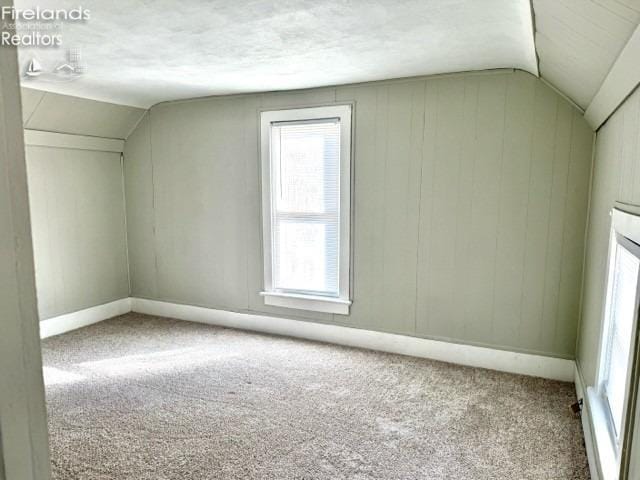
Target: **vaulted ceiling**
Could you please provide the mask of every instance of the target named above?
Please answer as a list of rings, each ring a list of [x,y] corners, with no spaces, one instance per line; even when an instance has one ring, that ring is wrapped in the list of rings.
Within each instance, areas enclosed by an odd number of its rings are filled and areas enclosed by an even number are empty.
[[[540,76],[570,98],[583,109],[587,108],[619,54],[640,22],[640,0],[533,0],[535,24],[535,43],[539,61]]]
[[[21,49],[20,58],[23,68],[35,56],[46,70],[52,70],[63,61],[66,48],[80,47],[87,72],[73,81],[65,82],[52,75],[24,79],[23,86],[143,107],[167,100],[209,95],[293,89],[470,70],[511,67],[518,68],[537,74],[529,0],[287,0],[283,1],[265,0],[232,1],[220,0],[87,0],[81,5],[90,10],[90,19],[84,22],[64,22],[62,48]],[[78,6],[78,0],[38,0],[40,8],[73,8]],[[33,0],[15,0],[18,7],[30,8]]]
[[[63,27],[63,48],[20,48],[20,62],[24,69],[35,57],[48,72],[64,61],[67,49],[79,49],[86,69],[82,75],[61,79],[53,74],[22,78],[25,87],[146,108],[161,101],[212,95],[303,88],[411,76],[499,68],[516,68],[538,75],[586,110],[623,47],[640,22],[640,0],[384,0],[322,1],[306,0],[229,2],[225,0],[88,0],[81,5],[91,11],[91,18],[84,22],[66,22]],[[41,0],[41,8],[77,8],[75,0]],[[18,8],[31,8],[31,0],[15,0]]]

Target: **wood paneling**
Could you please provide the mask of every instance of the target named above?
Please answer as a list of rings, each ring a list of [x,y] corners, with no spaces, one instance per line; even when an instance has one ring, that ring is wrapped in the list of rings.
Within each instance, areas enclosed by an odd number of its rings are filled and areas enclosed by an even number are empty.
[[[149,126],[143,122],[127,143],[125,161],[128,209],[154,222],[128,221],[133,296],[232,310],[273,314],[383,331],[567,357],[574,355],[592,135],[581,114],[551,89],[528,73],[508,71],[375,83],[289,93],[251,95],[164,104],[151,109]],[[349,317],[266,307],[257,293],[262,289],[258,139],[258,110],[347,101],[355,103],[353,306]],[[150,249],[156,258],[157,272],[153,272]],[[155,275],[157,292],[148,286]]]
[[[640,91],[636,91],[602,127],[597,133],[596,150],[589,222],[585,271],[583,311],[578,349],[578,357],[587,385],[593,385],[596,377],[597,364],[606,280],[606,266],[610,227],[610,211],[616,204],[633,213],[640,213],[640,160],[638,156],[640,152]]]
[[[28,146],[26,151],[35,262],[36,281],[40,318],[44,319],[102,304],[128,296],[128,282],[123,184],[120,154],[114,153],[35,146]]]
[[[582,312],[576,356],[586,386],[596,386],[599,350],[602,340],[602,326],[606,293],[607,263],[611,224],[610,211],[615,206],[631,213],[640,214],[640,89],[630,96],[600,129],[597,134],[588,224],[587,244],[583,291]],[[631,417],[632,439],[629,474],[623,478],[635,479],[640,478],[640,467],[638,449],[640,438],[640,409],[636,408],[635,417]]]
[[[640,21],[640,3],[630,0],[533,0],[536,30],[535,38],[541,76],[569,97],[584,109],[589,105],[616,59]]]
[[[154,239],[155,220],[152,212],[154,211],[153,170],[151,161],[150,126],[149,114],[147,113],[140,122],[138,126],[126,141],[124,154],[125,158],[135,158],[136,162],[124,161],[124,174],[127,179],[134,178],[139,180],[135,182],[125,181],[126,221],[133,226],[127,229],[127,241],[129,257],[129,270],[130,282],[136,285],[138,294],[147,297],[153,297],[157,295],[156,253]]]

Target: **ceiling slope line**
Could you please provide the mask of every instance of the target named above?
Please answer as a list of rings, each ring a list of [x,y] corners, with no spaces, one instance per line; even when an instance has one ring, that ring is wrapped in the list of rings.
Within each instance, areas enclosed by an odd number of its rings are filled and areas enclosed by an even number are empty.
[[[582,114],[586,113],[585,112],[584,108],[583,108],[564,92],[557,87],[544,77],[540,74],[540,80],[573,107],[578,110]]]
[[[530,21],[531,29],[531,36],[533,47],[533,51],[535,58],[535,75],[539,78],[541,78],[540,67],[540,57],[537,49],[536,34],[537,30],[536,25],[536,19],[534,7],[533,0],[529,0],[529,10],[531,22]]]
[[[640,64],[637,60],[640,56],[640,24],[635,30],[609,71],[600,87],[585,112],[585,118],[595,131],[605,122],[640,84]]]

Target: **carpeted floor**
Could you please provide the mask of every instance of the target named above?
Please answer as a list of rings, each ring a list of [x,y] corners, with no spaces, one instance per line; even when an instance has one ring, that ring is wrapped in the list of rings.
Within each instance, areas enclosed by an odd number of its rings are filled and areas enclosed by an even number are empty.
[[[576,398],[571,384],[452,365],[426,360],[251,333],[129,313],[121,317],[44,341],[43,346],[54,479],[94,480],[307,479],[445,479],[468,480],[495,479],[585,479],[589,477],[579,420],[570,415],[569,406]]]

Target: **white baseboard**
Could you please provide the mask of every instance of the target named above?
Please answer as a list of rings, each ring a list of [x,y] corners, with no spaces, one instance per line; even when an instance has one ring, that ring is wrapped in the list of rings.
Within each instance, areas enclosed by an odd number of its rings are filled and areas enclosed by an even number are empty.
[[[500,371],[572,382],[575,378],[575,362],[570,360],[447,342],[340,326],[252,314],[242,313],[136,298],[125,298],[113,302],[45,320],[40,323],[40,337],[46,338],[96,323],[131,311],[147,314],[179,319],[220,326],[300,338],[381,351]]]
[[[232,312],[144,299],[132,298],[132,310],[136,312],[246,330],[301,338],[436,360],[470,366],[571,382],[574,378],[575,362],[570,360],[446,342],[339,326],[251,314]]]
[[[591,417],[589,409],[586,388],[583,382],[583,377],[577,364],[575,370],[575,381],[576,395],[579,401],[581,398],[583,402],[582,406],[581,419],[585,443],[591,478],[593,480],[600,480],[601,477],[599,473],[597,456],[596,455],[596,447],[594,439],[593,432],[591,425]]]
[[[125,298],[119,300],[63,315],[45,320],[40,322],[40,337],[44,339],[52,336],[57,335],[99,322],[103,320],[127,313],[131,311],[131,298]]]

